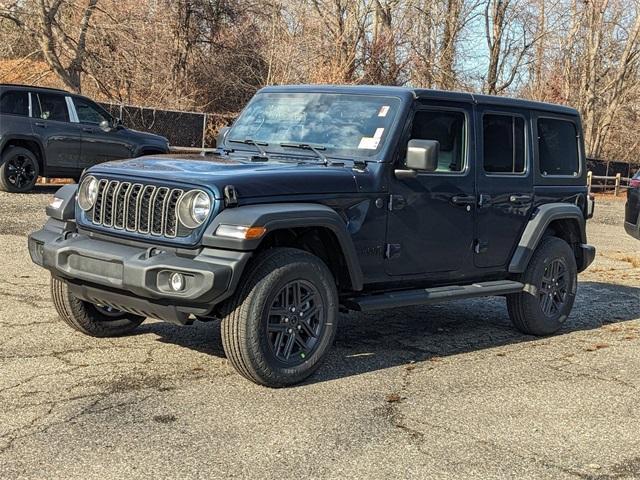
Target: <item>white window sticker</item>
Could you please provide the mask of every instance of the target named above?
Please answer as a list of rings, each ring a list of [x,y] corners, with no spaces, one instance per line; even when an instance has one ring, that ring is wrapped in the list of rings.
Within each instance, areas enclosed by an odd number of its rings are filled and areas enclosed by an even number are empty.
[[[384,128],[377,128],[375,133],[373,137],[379,140],[382,136],[384,132]]]
[[[389,112],[390,106],[386,105],[384,106],[382,106],[379,112],[378,116],[381,117],[386,117],[387,113]]]
[[[378,147],[380,140],[379,138],[371,137],[362,137],[357,149],[361,149],[374,150]]]

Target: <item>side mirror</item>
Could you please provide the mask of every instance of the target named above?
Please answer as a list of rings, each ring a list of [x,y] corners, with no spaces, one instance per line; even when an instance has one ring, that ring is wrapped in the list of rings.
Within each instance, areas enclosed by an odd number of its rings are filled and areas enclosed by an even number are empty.
[[[113,128],[111,123],[107,120],[103,120],[99,125],[100,129],[104,131],[105,132],[110,132]]]
[[[437,169],[439,152],[440,145],[438,141],[432,140],[425,140],[413,139],[408,142],[407,155],[405,162],[406,169],[395,170],[396,178],[412,178],[416,176],[418,171],[427,172],[432,172]]]
[[[220,129],[216,137],[216,148],[220,148],[220,147],[223,143],[225,138],[231,127],[226,126],[221,128]]]
[[[113,128],[118,129],[125,127],[121,118],[113,118],[112,124]]]
[[[414,170],[432,172],[436,170],[438,165],[438,160],[440,145],[438,141],[432,140],[419,140],[413,139],[408,142],[406,164],[407,168]]]

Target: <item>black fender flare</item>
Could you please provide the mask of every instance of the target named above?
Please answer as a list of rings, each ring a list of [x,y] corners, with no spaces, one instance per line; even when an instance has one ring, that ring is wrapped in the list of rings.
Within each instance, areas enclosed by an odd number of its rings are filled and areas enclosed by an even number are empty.
[[[272,204],[250,205],[226,209],[216,216],[204,232],[202,243],[206,247],[244,251],[256,250],[263,239],[248,240],[217,236],[215,232],[219,225],[237,225],[249,227],[259,226],[267,228],[267,234],[272,231],[284,229],[304,227],[320,227],[329,229],[337,238],[346,262],[351,283],[354,290],[361,290],[363,286],[363,276],[351,236],[347,230],[346,222],[342,219],[336,211],[324,205],[309,203],[276,203]]]
[[[535,211],[526,226],[510,262],[508,271],[511,273],[523,273],[526,269],[533,253],[541,240],[546,230],[550,223],[556,220],[568,219],[577,221],[579,227],[581,244],[586,244],[585,218],[581,209],[576,204],[562,203],[550,203],[539,206]]]

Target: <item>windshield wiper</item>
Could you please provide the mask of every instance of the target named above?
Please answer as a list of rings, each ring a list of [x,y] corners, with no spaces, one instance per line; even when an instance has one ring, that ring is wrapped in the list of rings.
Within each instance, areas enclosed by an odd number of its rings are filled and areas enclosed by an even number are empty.
[[[230,139],[226,141],[233,143],[240,143],[248,145],[252,145],[256,147],[259,152],[261,157],[268,158],[268,152],[262,147],[270,145],[266,142],[258,141],[248,138],[243,140],[235,139]]]
[[[292,148],[296,148],[313,151],[316,155],[326,166],[329,162],[326,156],[319,150],[326,150],[325,146],[320,144],[300,143],[280,143],[280,146],[284,148],[288,147]]]

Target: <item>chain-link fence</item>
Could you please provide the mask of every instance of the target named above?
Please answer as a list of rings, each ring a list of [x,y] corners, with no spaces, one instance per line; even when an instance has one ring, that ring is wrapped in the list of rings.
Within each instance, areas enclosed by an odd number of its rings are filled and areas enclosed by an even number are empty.
[[[118,104],[102,103],[103,107],[115,117],[120,118],[126,127],[164,136],[169,139],[171,145],[177,147],[187,147],[206,148],[215,147],[215,138],[218,131],[221,127],[231,124],[235,118],[235,114],[217,114],[166,110]]]

